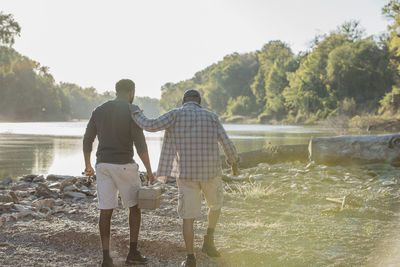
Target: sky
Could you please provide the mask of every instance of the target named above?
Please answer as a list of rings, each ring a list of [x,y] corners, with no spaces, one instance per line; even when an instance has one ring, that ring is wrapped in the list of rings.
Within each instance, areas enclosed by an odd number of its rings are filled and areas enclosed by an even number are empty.
[[[330,32],[347,20],[359,20],[369,35],[378,35],[386,30],[388,22],[381,14],[381,9],[389,0],[196,0],[116,0],[110,1],[96,0],[0,0],[0,11],[11,13],[22,28],[21,36],[17,38],[14,48],[22,54],[50,68],[50,72],[58,82],[72,82],[84,87],[94,86],[99,92],[114,90],[115,83],[120,79],[127,78],[134,80],[136,84],[136,95],[160,98],[162,85],[168,82],[176,83],[193,77],[195,73],[220,60],[226,55],[236,52],[243,53],[256,51],[271,40],[281,40],[290,45],[294,52],[306,51],[315,35]]]

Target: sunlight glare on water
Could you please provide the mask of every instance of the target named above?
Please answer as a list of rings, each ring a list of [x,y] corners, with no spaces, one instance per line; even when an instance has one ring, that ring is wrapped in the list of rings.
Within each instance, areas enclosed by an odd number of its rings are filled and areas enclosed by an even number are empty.
[[[82,151],[82,140],[87,122],[38,122],[16,123],[0,123],[0,160],[3,175],[21,175],[29,173],[51,173],[71,175],[80,175],[84,167]],[[271,125],[236,125],[228,124],[224,126],[228,134],[235,144],[239,153],[259,149],[269,145],[296,144],[306,144],[312,135],[327,135],[326,131],[310,127]],[[145,132],[152,169],[156,171],[162,144],[163,132]],[[140,170],[146,170],[135,152],[134,160],[139,163]],[[92,157],[92,163],[95,163],[95,153],[97,146],[97,141],[94,142]]]

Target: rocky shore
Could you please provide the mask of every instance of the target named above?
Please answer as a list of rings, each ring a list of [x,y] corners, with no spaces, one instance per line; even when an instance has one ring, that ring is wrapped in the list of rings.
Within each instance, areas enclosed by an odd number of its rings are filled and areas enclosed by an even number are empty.
[[[98,214],[95,182],[92,178],[54,175],[27,175],[14,180],[6,178],[0,184],[0,266],[99,266],[102,256],[97,224],[98,220]],[[177,195],[177,189],[175,183],[170,183],[161,186],[163,191],[161,208],[153,211],[143,210],[139,247],[140,251],[150,259],[150,266],[177,266],[185,256],[184,244],[181,235],[181,222],[176,213]],[[117,266],[123,266],[129,245],[128,211],[121,208],[114,211],[112,223],[111,253]],[[210,266],[218,264],[214,261],[209,259],[199,251],[203,237],[198,234],[196,240],[197,254],[199,265]],[[196,223],[197,234],[204,232],[205,218]]]

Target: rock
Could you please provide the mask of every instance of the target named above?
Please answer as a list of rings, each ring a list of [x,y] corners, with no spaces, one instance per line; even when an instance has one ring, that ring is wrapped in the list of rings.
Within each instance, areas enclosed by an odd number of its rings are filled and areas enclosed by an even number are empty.
[[[77,179],[74,177],[70,177],[66,179],[61,182],[60,187],[60,191],[64,191],[64,188],[70,185],[73,185],[75,183]]]
[[[63,193],[63,197],[67,197],[79,199],[84,198],[86,198],[86,195],[85,194],[80,192],[67,191]]]
[[[30,192],[26,191],[15,191],[15,192],[19,199],[20,198],[26,198],[30,196],[31,195]]]
[[[58,196],[58,194],[52,191],[44,184],[38,184],[35,190],[35,194],[37,197],[50,198],[57,198]]]
[[[65,204],[65,203],[62,199],[59,199],[55,200],[54,204],[57,206],[61,206]]]
[[[19,204],[15,204],[14,207],[15,210],[19,212],[25,211],[28,210],[32,210],[32,208],[28,206],[26,206]]]
[[[14,186],[11,187],[11,190],[15,191],[24,190],[30,187],[29,184],[25,183],[22,183],[18,184]]]
[[[26,175],[21,178],[20,179],[20,180],[31,183],[33,180],[33,179],[37,177],[39,175],[30,174],[28,175]]]
[[[33,217],[34,218],[38,217],[37,213],[34,212],[34,211],[27,209],[24,210],[17,213],[17,217],[18,219],[23,218],[29,216]]]
[[[27,206],[33,207],[33,203],[30,201],[20,201],[19,204]]]
[[[11,212],[14,207],[14,203],[10,202],[8,203],[0,203],[0,214],[7,213]]]
[[[68,185],[64,187],[61,191],[65,191],[63,192],[70,191],[74,191],[76,192],[80,190],[73,184],[72,185]]]
[[[35,205],[36,211],[40,211],[43,208],[47,208],[49,210],[54,209],[55,202],[54,199],[45,199],[41,200],[37,200],[33,202],[34,207]]]
[[[14,203],[19,203],[19,200],[15,192],[14,191],[10,191],[9,194],[11,197]]]
[[[90,190],[87,186],[83,185],[79,188],[81,191],[90,191]]]
[[[397,185],[397,182],[393,180],[389,181],[386,181],[382,182],[382,186],[388,186]]]
[[[33,181],[34,183],[43,182],[45,179],[43,175],[41,175],[36,177],[33,179]]]
[[[4,203],[13,202],[13,200],[11,196],[7,195],[0,194],[0,203],[2,202]]]
[[[83,185],[79,188],[79,192],[81,192],[87,195],[88,196],[94,196],[94,192],[88,188],[84,185]]]
[[[167,177],[166,182],[167,184],[171,184],[176,183],[176,178],[172,177]]]
[[[64,208],[60,207],[56,207],[55,210],[54,210],[50,213],[53,215],[54,214],[61,213],[65,213],[66,212]]]
[[[83,176],[85,177],[77,177],[77,182],[75,184],[79,189],[82,186],[90,187],[93,183],[93,178],[91,177],[87,177]]]
[[[73,209],[69,211],[68,210],[68,214],[75,214],[79,211],[77,209]]]
[[[55,188],[59,189],[61,184],[62,183],[56,182],[52,183],[47,186],[50,188]]]
[[[48,176],[47,174],[46,180],[51,181],[59,181],[71,179],[76,177],[72,176],[60,175],[49,174]]]
[[[18,220],[18,216],[15,214],[9,214],[8,219],[7,217],[7,221],[17,221]]]
[[[12,181],[11,177],[7,177],[2,181],[1,180],[0,185],[7,186],[12,183]]]
[[[266,175],[262,174],[253,174],[255,175],[250,175],[249,179],[250,178],[252,180],[260,180],[266,178]]]

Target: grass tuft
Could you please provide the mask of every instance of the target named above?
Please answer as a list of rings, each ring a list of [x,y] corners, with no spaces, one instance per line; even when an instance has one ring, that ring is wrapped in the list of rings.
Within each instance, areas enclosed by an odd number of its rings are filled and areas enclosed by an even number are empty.
[[[269,196],[277,191],[277,189],[271,187],[275,183],[272,183],[267,186],[260,183],[250,182],[248,185],[244,186],[239,184],[227,185],[226,188],[226,192],[234,196],[242,197],[245,199],[258,199],[265,198]]]

